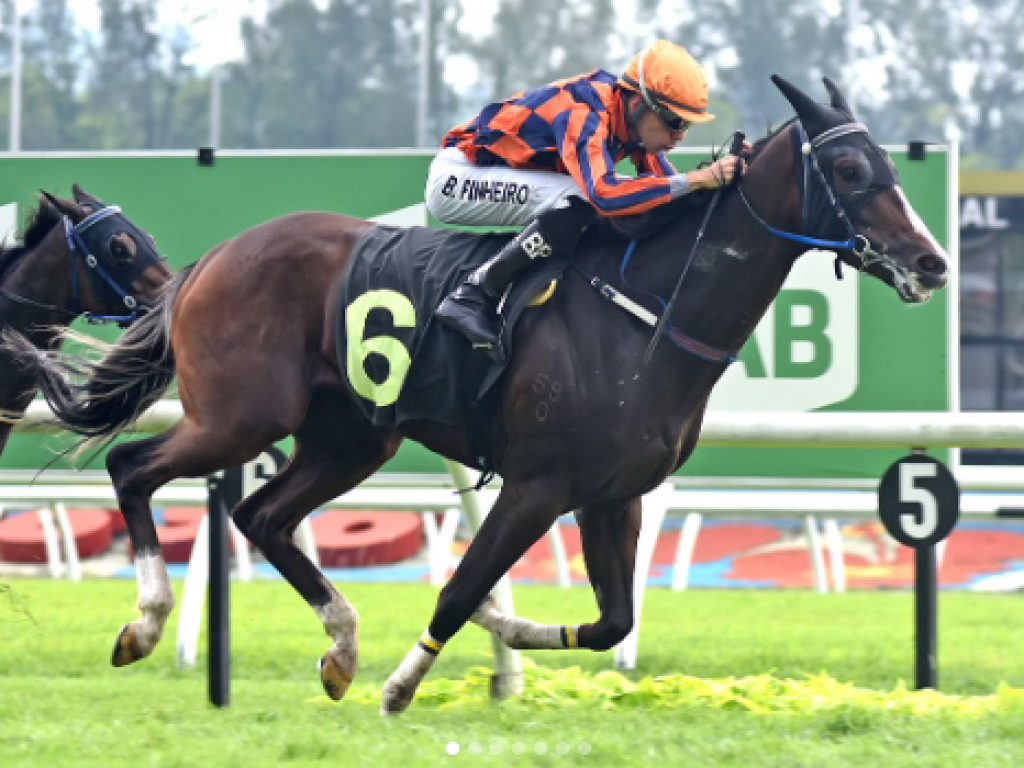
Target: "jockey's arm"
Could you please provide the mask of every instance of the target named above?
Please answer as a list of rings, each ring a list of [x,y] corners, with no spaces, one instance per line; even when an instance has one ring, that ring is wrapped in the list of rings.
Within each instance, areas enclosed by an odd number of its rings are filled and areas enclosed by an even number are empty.
[[[624,177],[615,173],[615,164],[608,145],[608,128],[595,113],[585,110],[572,110],[555,123],[562,160],[567,170],[595,208],[602,216],[622,216],[640,214],[660,206],[694,190],[724,186],[732,180],[743,161],[731,156],[723,157],[707,168],[666,176],[650,173],[633,178]],[[675,170],[666,159],[657,163],[659,171]]]

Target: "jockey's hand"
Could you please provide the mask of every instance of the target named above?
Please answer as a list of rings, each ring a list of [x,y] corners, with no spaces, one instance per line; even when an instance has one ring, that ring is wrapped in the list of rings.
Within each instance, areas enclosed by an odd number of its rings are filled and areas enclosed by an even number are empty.
[[[729,155],[725,155],[707,167],[687,173],[692,189],[714,189],[727,186],[736,178],[744,173],[746,169],[746,162],[740,157]]]

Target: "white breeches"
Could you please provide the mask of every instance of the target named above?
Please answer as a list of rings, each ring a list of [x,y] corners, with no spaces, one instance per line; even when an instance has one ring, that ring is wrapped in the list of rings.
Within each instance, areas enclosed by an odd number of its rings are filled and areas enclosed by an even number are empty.
[[[500,226],[523,227],[539,214],[563,203],[570,196],[585,197],[573,179],[566,174],[543,170],[517,169],[501,166],[476,166],[457,148],[441,149],[431,164],[425,191],[425,200],[428,211],[444,223],[474,226]]]

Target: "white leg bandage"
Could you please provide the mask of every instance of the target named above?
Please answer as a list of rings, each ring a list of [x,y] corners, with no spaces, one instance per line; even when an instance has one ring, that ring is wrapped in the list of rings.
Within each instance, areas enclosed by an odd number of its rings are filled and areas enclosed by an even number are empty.
[[[137,606],[141,614],[141,618],[133,623],[135,636],[144,655],[149,655],[161,637],[166,618],[173,609],[175,600],[173,592],[170,586],[165,563],[161,554],[146,554],[137,557],[135,563],[137,578],[138,600]]]
[[[426,630],[420,640],[409,652],[395,671],[388,679],[383,688],[381,710],[381,714],[394,714],[405,710],[412,700],[418,686],[432,666],[444,644],[434,641]]]
[[[540,624],[523,618],[506,616],[498,611],[493,601],[489,600],[484,602],[470,620],[485,629],[493,633],[505,644],[511,648],[522,650],[554,650],[578,647],[578,626]]]

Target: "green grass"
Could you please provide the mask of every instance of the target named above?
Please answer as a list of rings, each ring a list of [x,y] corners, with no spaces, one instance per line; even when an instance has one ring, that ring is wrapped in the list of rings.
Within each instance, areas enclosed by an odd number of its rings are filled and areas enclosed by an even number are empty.
[[[1010,766],[1024,764],[1024,704],[1018,691],[988,700],[986,712],[965,714],[955,705],[926,714],[899,704],[907,695],[840,700],[812,676],[825,672],[835,680],[887,693],[913,677],[913,595],[898,592],[831,595],[775,591],[647,593],[638,668],[630,680],[673,673],[714,680],[772,674],[758,681],[733,680],[713,687],[727,697],[651,694],[660,688],[690,685],[689,677],[647,682],[627,695],[592,696],[610,680],[611,654],[535,652],[529,658],[549,669],[579,666],[573,674],[533,671],[526,698],[493,706],[483,699],[483,680],[473,669],[489,663],[489,638],[470,626],[446,646],[420,697],[402,717],[383,719],[376,713],[380,685],[422,631],[430,616],[437,590],[418,585],[345,585],[344,591],[361,612],[361,669],[348,701],[325,703],[315,666],[328,641],[313,614],[282,581],[232,585],[232,704],[219,711],[207,705],[203,657],[195,671],[175,670],[176,612],[154,657],[124,670],[109,667],[108,654],[120,624],[134,616],[135,584],[126,580],[92,580],[79,584],[48,580],[6,580],[0,586],[0,766],[152,766],[323,764],[344,766],[565,765],[811,766],[872,765]],[[1020,651],[1020,598],[1013,596],[943,594],[940,599],[939,683],[943,692],[968,697],[991,696],[1002,682],[1024,688],[1024,660]],[[517,588],[517,610],[537,620],[578,623],[594,618],[593,596],[585,589]],[[788,679],[821,691],[819,703],[785,701]],[[775,711],[751,712],[742,702],[759,700]],[[462,748],[455,757],[444,750],[452,740]],[[483,754],[468,753],[473,741]]]

